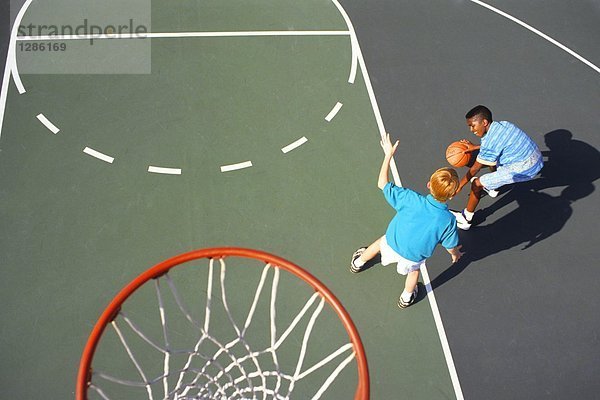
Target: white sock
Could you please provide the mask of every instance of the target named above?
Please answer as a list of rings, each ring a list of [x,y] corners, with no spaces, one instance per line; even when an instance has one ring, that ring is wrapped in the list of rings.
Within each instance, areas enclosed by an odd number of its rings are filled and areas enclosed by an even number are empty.
[[[353,263],[355,267],[359,268],[363,266],[364,266],[365,262],[366,261],[362,261],[361,257],[358,257]]]
[[[405,289],[401,295],[402,300],[404,300],[406,302],[410,301],[411,295],[412,297],[413,292],[407,292]]]
[[[463,213],[467,220],[468,221],[470,222],[472,219],[474,215],[474,212],[470,212],[465,209],[464,209]]]

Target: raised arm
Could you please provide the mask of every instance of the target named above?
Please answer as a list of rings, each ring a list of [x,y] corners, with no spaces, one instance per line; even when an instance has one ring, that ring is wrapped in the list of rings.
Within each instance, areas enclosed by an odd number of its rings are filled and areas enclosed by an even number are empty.
[[[386,134],[382,139],[380,143],[383,149],[384,153],[384,157],[381,168],[379,174],[378,181],[378,185],[379,189],[383,189],[389,181],[389,173],[388,173],[391,160],[396,149],[400,141],[396,141],[392,146],[390,139],[389,134]]]

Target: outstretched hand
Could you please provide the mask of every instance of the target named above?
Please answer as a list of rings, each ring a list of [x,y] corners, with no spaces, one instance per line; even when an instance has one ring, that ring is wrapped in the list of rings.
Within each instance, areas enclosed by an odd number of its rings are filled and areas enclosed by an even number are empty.
[[[382,139],[380,142],[381,146],[382,147],[384,152],[387,157],[391,157],[394,153],[399,143],[398,139],[392,146],[389,133],[387,133]]]
[[[458,246],[452,249],[452,251],[450,251],[451,259],[452,257],[452,262],[453,264],[457,262],[464,254],[465,253],[461,251],[462,245],[458,245]]]

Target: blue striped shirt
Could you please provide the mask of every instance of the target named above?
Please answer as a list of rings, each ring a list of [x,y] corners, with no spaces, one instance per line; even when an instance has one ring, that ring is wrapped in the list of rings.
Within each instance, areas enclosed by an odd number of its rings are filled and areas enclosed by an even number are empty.
[[[487,132],[481,139],[481,147],[477,159],[478,162],[485,165],[506,165],[524,161],[528,159],[538,147],[529,136],[515,125],[506,121],[493,121],[490,126]]]

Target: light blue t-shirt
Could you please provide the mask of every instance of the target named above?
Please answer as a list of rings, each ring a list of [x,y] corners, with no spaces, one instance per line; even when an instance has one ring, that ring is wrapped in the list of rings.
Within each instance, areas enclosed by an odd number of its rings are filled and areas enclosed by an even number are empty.
[[[526,161],[538,148],[537,146],[529,136],[515,125],[506,121],[493,121],[490,125],[488,131],[481,139],[481,146],[477,157],[477,161],[485,165],[496,165],[501,166]]]
[[[432,255],[436,245],[440,242],[444,248],[450,249],[457,246],[459,241],[455,217],[449,212],[447,204],[439,202],[430,195],[424,196],[410,189],[399,187],[390,182],[383,189],[384,196],[388,202],[397,212],[390,223],[386,232],[386,239],[390,247],[403,257],[411,261],[418,262],[424,260]]]

